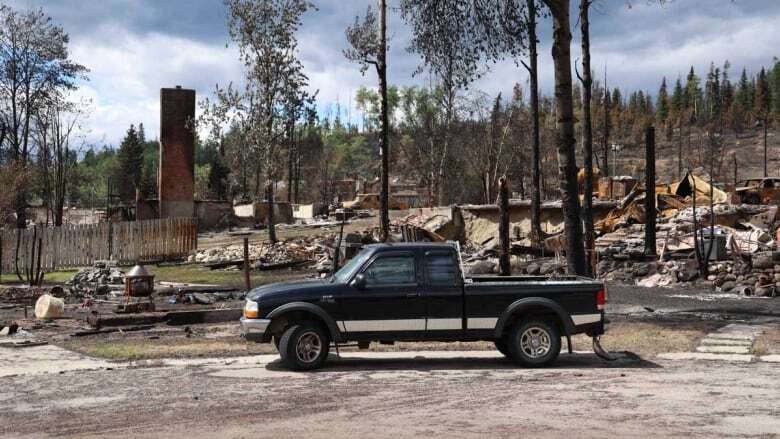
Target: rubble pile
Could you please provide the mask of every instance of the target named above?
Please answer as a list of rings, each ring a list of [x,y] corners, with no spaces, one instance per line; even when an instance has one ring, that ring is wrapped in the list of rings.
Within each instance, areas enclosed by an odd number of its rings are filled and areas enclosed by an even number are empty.
[[[98,261],[91,267],[82,269],[75,274],[66,284],[71,296],[81,297],[108,294],[109,291],[119,291],[124,288],[125,278],[125,274],[116,266],[116,262],[112,261]]]
[[[293,261],[312,260],[317,260],[321,254],[327,252],[327,240],[320,238],[301,238],[292,240],[280,241],[275,244],[256,243],[249,243],[249,261],[264,263],[281,263]],[[243,254],[244,250],[242,244],[236,244],[224,247],[217,247],[199,251],[189,256],[188,261],[207,264],[211,264],[224,262],[243,261]]]
[[[249,243],[249,259],[253,269],[259,270],[289,267],[311,264],[315,270],[322,273],[331,270],[333,258],[333,248],[338,240],[338,235],[333,234],[323,237],[309,237],[280,241],[275,244],[259,243]],[[235,267],[243,263],[243,244],[236,244],[228,246],[212,248],[199,251],[188,258],[188,262],[201,263],[216,268],[227,268],[231,265]],[[370,232],[345,234],[342,243],[342,262],[352,256],[356,252],[345,249],[359,248],[364,244],[374,242],[373,236]]]
[[[391,224],[391,228],[401,234],[402,241],[415,241],[424,240],[436,242],[442,242],[454,239],[456,234],[456,228],[451,217],[440,214],[427,215],[419,214],[411,214],[402,218],[396,219]]]

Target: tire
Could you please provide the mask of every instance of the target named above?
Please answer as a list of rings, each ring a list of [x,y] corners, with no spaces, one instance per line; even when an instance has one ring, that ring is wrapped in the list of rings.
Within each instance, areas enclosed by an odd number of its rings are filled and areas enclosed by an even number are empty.
[[[279,341],[279,351],[283,366],[289,369],[299,371],[312,370],[322,367],[328,355],[330,344],[330,338],[328,333],[318,324],[314,322],[303,322],[291,326],[284,332]]]
[[[546,320],[536,319],[530,319],[520,322],[511,329],[507,340],[507,345],[511,358],[517,363],[526,367],[545,367],[555,361],[561,351],[561,335],[556,325]]]
[[[494,343],[496,348],[500,353],[509,358],[511,358],[511,354],[507,346],[505,337],[501,339],[497,340],[494,341]]]

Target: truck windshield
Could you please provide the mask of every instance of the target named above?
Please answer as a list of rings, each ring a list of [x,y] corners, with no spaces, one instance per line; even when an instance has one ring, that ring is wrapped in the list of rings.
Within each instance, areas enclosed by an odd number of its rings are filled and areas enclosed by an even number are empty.
[[[357,270],[360,267],[367,257],[369,252],[361,252],[349,261],[338,270],[333,276],[332,281],[336,283],[346,283],[348,279],[352,276],[353,272]]]

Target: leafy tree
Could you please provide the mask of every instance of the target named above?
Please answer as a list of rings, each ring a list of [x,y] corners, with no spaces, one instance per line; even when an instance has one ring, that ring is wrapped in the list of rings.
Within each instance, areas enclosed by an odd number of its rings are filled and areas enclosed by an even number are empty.
[[[87,115],[85,102],[71,102],[58,93],[51,95],[46,106],[36,112],[34,119],[34,140],[38,147],[38,167],[40,171],[42,196],[55,226],[61,226],[63,222],[64,207],[73,185],[73,172],[77,162],[78,145],[80,122]]]
[[[265,197],[268,207],[267,224],[270,242],[276,242],[274,214],[274,183],[280,176],[278,172],[281,159],[279,144],[284,135],[283,124],[283,110],[289,97],[307,86],[308,79],[303,73],[303,67],[297,56],[297,39],[295,35],[301,24],[301,16],[314,6],[307,0],[224,0],[228,10],[228,25],[231,38],[238,46],[240,58],[244,65],[245,75],[242,88],[236,88],[231,84],[226,88],[216,87],[216,102],[204,101],[202,105],[204,112],[201,120],[211,123],[214,132],[226,124],[233,124],[239,132],[244,145],[248,145],[255,157],[255,195],[259,195],[261,174],[265,173]],[[244,163],[243,173],[244,187],[246,186],[248,155],[240,154]]]
[[[33,146],[30,140],[34,129],[33,118],[48,105],[53,95],[75,89],[78,80],[86,77],[87,69],[70,58],[68,49],[69,39],[68,34],[40,9],[21,12],[5,5],[0,5],[0,154],[10,163],[14,163],[21,175],[27,175]],[[25,211],[28,185],[20,185],[18,191],[14,196],[18,228],[26,227]]]

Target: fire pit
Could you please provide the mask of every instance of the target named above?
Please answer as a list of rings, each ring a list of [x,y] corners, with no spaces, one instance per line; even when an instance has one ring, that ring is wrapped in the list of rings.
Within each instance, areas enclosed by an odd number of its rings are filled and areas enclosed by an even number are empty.
[[[154,289],[154,276],[144,266],[139,264],[132,268],[125,276],[125,304],[118,307],[116,312],[132,313],[137,312],[154,311],[155,308],[152,296]],[[138,299],[147,298],[145,302]]]

